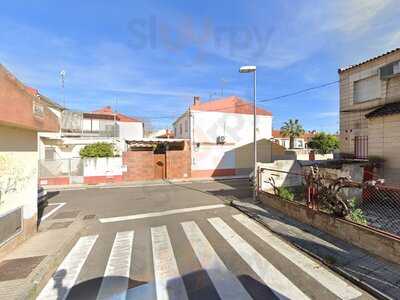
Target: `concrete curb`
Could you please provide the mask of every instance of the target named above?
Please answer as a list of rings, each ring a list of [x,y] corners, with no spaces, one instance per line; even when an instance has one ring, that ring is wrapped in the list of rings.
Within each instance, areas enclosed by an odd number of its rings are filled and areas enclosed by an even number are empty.
[[[363,282],[357,278],[348,273],[341,269],[331,264],[329,264],[322,258],[317,255],[286,239],[278,232],[273,229],[264,222],[254,213],[250,213],[233,202],[232,201],[231,206],[243,213],[275,234],[280,237],[280,238],[294,247],[300,250],[330,269],[331,270],[348,280],[361,289],[366,291],[375,297],[379,299],[390,300],[394,300],[393,298],[379,291],[373,287],[368,284]]]
[[[239,176],[235,177],[224,177],[206,178],[186,179],[182,180],[146,181],[132,182],[113,184],[98,184],[94,185],[82,184],[69,185],[57,186],[43,186],[44,190],[49,192],[60,191],[75,190],[107,188],[119,188],[140,187],[163,186],[171,184],[188,184],[202,182],[215,182],[236,180],[240,180],[247,179],[247,176]]]
[[[67,237],[65,238],[65,242],[61,245],[55,253],[47,256],[31,274],[26,278],[26,282],[29,284],[28,288],[24,290],[18,295],[17,299],[36,299],[39,293],[46,284],[58,267],[75,244],[81,235],[82,230],[86,227],[82,220],[77,220],[72,226],[73,232],[69,238]]]

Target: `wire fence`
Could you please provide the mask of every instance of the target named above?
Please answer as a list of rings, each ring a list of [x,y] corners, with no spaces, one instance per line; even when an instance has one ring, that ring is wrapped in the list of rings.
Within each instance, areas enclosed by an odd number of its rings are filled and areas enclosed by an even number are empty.
[[[288,171],[265,168],[260,168],[259,179],[260,188],[262,191],[276,195],[284,201],[294,201],[302,204],[312,209],[328,213],[338,218],[343,218],[350,221],[375,228],[400,237],[400,186],[391,186],[385,185],[381,180],[367,180],[363,182],[359,182],[347,177],[340,176],[335,170],[331,173],[329,169],[320,169],[313,167],[304,167],[299,170],[294,171],[290,170]]]

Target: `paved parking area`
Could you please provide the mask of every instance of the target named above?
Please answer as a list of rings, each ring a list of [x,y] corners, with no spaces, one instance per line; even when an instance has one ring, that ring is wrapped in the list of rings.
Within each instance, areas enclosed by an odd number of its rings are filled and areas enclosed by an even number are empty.
[[[336,299],[373,299],[370,295],[358,288],[293,247],[228,204],[231,199],[252,197],[246,179],[220,182],[202,182],[156,186],[91,189],[55,193],[48,203],[57,208],[59,203],[65,203],[43,222],[42,227],[61,216],[76,212],[81,216],[92,216],[82,236],[71,250],[40,294],[38,299],[103,299],[113,297],[120,299]]]

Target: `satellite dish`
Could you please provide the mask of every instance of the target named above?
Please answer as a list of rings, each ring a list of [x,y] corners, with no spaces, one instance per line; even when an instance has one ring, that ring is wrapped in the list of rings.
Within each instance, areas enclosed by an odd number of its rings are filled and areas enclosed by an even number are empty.
[[[64,70],[63,69],[60,73],[61,78],[62,77],[65,77],[66,75],[66,71]]]

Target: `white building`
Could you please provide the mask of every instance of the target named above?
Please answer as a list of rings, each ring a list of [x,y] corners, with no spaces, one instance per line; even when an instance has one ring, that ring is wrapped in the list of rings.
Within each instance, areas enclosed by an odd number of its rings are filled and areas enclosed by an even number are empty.
[[[204,177],[223,176],[244,175],[250,173],[252,168],[253,138],[253,105],[235,96],[225,98],[201,103],[199,97],[194,97],[194,102],[186,112],[173,123],[176,138],[191,139],[192,177]],[[257,140],[269,140],[272,136],[272,113],[261,108],[257,108]],[[271,160],[271,153],[270,149],[259,149],[264,144],[260,143],[258,150],[260,160]]]
[[[40,133],[39,148],[39,156],[41,160],[53,160],[60,159],[79,158],[79,153],[82,148],[87,145],[99,142],[113,143],[116,147],[118,152],[126,151],[126,140],[142,139],[144,134],[143,122],[137,119],[115,112],[108,106],[96,111],[87,113],[69,111],[60,106],[56,107],[52,107],[59,119],[61,127],[60,131],[56,133]],[[43,97],[39,93],[37,97]]]
[[[308,148],[307,143],[315,136],[317,132],[315,131],[307,131],[298,137],[294,139],[294,148],[297,149],[306,149]],[[272,133],[273,141],[277,142],[280,145],[288,149],[290,148],[290,138],[286,136],[284,136],[280,130],[273,130]]]

